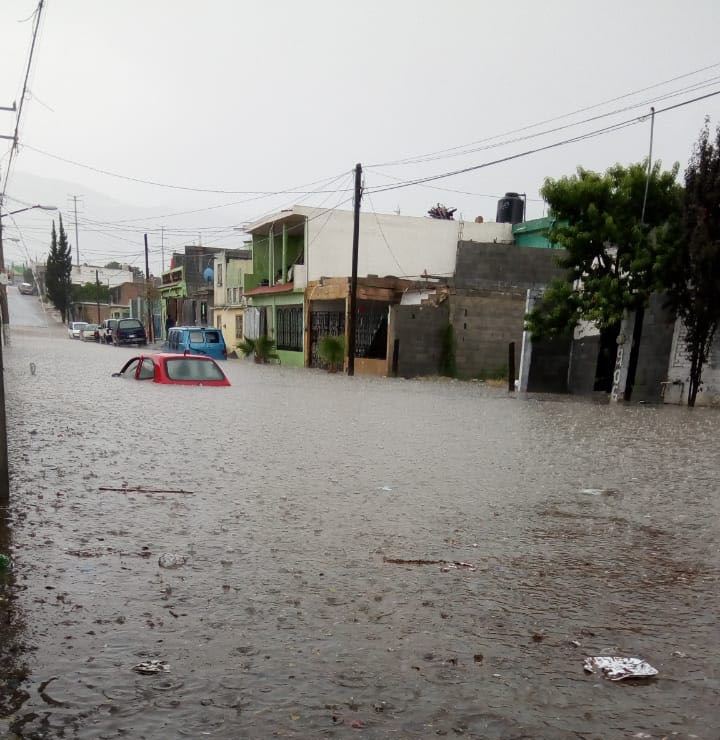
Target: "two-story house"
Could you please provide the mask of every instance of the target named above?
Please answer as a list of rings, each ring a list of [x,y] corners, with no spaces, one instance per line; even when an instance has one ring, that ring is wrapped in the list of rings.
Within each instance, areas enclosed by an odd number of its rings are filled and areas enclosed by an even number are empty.
[[[244,281],[246,276],[252,274],[253,265],[251,249],[228,249],[219,251],[215,255],[213,264],[214,278],[214,304],[213,315],[214,325],[222,331],[229,354],[243,338],[244,298]]]

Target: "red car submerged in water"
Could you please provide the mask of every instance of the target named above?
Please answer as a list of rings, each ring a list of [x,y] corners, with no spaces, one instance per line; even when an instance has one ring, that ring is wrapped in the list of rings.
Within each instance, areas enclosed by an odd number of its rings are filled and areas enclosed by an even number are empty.
[[[114,373],[114,377],[132,377],[136,380],[150,380],[157,383],[168,384],[208,386],[230,386],[230,382],[215,361],[210,357],[198,355],[163,353],[136,356],[127,361],[118,373]]]

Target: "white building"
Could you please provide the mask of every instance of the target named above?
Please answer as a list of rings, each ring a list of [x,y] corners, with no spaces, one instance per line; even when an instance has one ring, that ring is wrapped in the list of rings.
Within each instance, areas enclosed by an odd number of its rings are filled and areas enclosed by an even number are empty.
[[[480,223],[388,214],[360,213],[358,277],[372,275],[418,278],[424,275],[452,276],[455,269],[458,240],[469,240],[487,243],[513,243],[512,224],[491,222]],[[284,228],[296,234],[304,227],[304,265],[296,265],[293,276],[295,289],[304,287],[307,281],[315,281],[323,277],[345,277],[351,274],[353,211],[295,206],[257,221],[247,227],[248,233],[267,233],[271,227],[276,237],[280,237]]]
[[[130,268],[124,269],[115,269],[84,264],[82,265],[72,265],[71,276],[71,283],[75,285],[83,285],[96,282],[96,270],[97,272],[97,278],[102,286],[116,287],[124,283],[130,282],[134,282],[134,274]]]

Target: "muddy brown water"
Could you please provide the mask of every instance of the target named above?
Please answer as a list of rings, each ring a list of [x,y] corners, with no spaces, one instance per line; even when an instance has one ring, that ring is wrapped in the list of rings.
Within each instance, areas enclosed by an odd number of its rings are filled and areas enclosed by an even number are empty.
[[[472,383],[365,379],[231,361],[225,365],[232,388],[176,388],[109,377],[134,351],[72,342],[56,330],[16,329],[6,362],[13,489],[8,518],[14,582],[3,585],[5,682],[0,732],[11,738],[398,737],[549,738],[718,737],[720,724],[719,533],[720,412],[706,409],[607,406],[556,398],[517,399]],[[584,656],[638,655],[660,670],[655,681],[615,683],[582,672]],[[142,676],[131,667],[149,658],[167,661],[169,672]],[[475,569],[387,562],[383,559],[469,562]],[[185,490],[185,494],[100,491],[101,486]],[[187,558],[179,568],[163,569],[157,561],[166,552]]]

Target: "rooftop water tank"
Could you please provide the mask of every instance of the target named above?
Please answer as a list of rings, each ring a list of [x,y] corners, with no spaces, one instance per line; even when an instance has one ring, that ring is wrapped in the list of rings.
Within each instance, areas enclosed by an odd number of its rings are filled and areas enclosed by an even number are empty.
[[[506,223],[515,224],[523,221],[524,209],[524,202],[517,192],[507,192],[504,197],[498,200],[496,221],[499,223]]]

